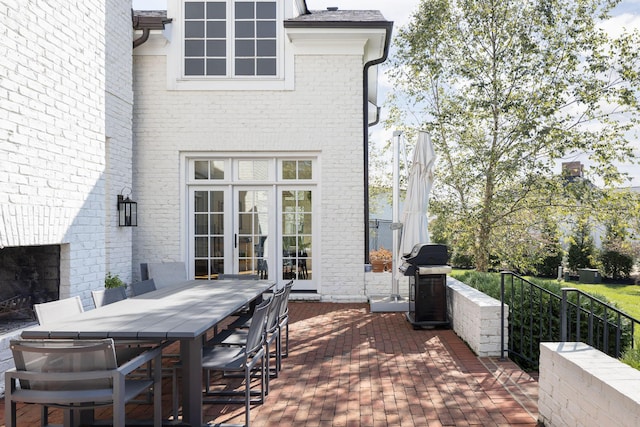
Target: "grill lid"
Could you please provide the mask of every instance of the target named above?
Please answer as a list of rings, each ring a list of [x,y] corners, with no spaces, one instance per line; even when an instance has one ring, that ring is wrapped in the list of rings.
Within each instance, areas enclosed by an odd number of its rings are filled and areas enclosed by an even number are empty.
[[[415,266],[440,265],[447,265],[448,261],[448,253],[446,245],[438,244],[430,244],[422,243],[415,245],[410,253],[403,256],[402,258],[405,262]]]

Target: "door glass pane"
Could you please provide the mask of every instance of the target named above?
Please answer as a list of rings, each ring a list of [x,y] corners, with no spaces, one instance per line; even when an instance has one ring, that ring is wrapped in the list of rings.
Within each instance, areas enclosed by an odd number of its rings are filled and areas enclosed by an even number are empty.
[[[208,161],[195,161],[194,164],[194,177],[196,180],[201,179],[208,179],[208,170],[209,166]]]
[[[211,229],[214,234],[223,234],[224,232],[224,215],[222,214],[212,214],[210,220],[211,218]]]
[[[268,198],[269,194],[269,190],[248,190],[238,192],[238,236],[237,240],[238,248],[238,272],[241,274],[249,274],[258,275],[259,279],[268,279],[268,255],[266,249],[268,234],[268,212],[269,202]]]
[[[298,179],[312,179],[312,163],[309,159],[305,161],[299,161],[298,164]]]
[[[196,214],[195,217],[195,231],[196,235],[207,235],[208,231],[208,215],[206,214]]]
[[[282,180],[308,180],[312,179],[312,160],[282,160]]]
[[[283,234],[282,239],[283,257],[282,280],[294,279],[301,280],[312,280],[311,264],[312,260],[312,231],[311,190],[306,190],[282,191],[282,226]]]
[[[197,212],[207,212],[208,204],[208,192],[204,191],[195,191],[194,196],[194,211]]]
[[[213,191],[215,192],[211,192],[211,212],[222,213],[224,213],[224,192],[220,191]]]
[[[288,161],[286,160],[282,162],[282,179],[286,180],[295,179],[296,179],[296,161]]]
[[[194,161],[194,179],[199,180],[217,180],[224,179],[225,176],[224,165],[225,164],[223,160],[203,160],[199,161]]]
[[[269,175],[269,162],[265,160],[239,160],[238,163],[238,180],[246,180],[263,181],[268,179]]]
[[[194,264],[195,278],[209,280],[217,277],[217,273],[224,273],[224,191],[194,191],[193,195],[194,217]]]
[[[208,256],[208,241],[207,237],[196,237],[195,240],[195,256],[198,257],[204,258]]]

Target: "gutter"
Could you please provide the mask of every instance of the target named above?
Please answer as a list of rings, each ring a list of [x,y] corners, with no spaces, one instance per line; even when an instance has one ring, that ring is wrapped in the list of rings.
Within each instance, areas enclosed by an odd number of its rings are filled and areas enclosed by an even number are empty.
[[[370,236],[369,229],[369,176],[368,157],[369,153],[368,148],[368,143],[369,139],[368,132],[369,127],[378,124],[380,115],[380,107],[378,107],[378,114],[375,122],[369,125],[368,120],[368,71],[370,67],[383,63],[387,60],[390,48],[393,24],[393,22],[389,22],[385,25],[386,37],[384,49],[382,57],[369,61],[364,65],[363,76],[363,147],[364,157],[363,161],[364,165],[364,227],[365,237],[364,263],[369,263],[369,240]]]
[[[132,25],[134,30],[142,30],[142,35],[133,41],[133,47],[134,49],[147,41],[152,30],[165,30],[165,25],[172,22],[172,18],[166,18],[166,11],[163,17],[163,14],[145,15],[136,15],[133,10],[131,10],[132,16]]]

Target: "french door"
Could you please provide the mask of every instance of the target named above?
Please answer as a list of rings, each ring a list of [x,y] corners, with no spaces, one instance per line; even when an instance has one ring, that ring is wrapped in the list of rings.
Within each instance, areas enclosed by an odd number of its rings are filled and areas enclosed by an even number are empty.
[[[256,275],[263,280],[269,278],[269,266],[273,266],[273,262],[270,262],[269,254],[274,252],[268,250],[273,238],[269,239],[269,231],[273,229],[275,218],[269,215],[274,209],[273,188],[235,187],[234,192],[234,220],[233,229],[234,233],[232,265],[229,267],[233,273]]]
[[[284,283],[294,279],[294,290],[317,290],[317,279],[313,273],[314,233],[317,214],[314,197],[317,186],[314,178],[315,158],[260,158],[209,158],[195,157],[187,160],[187,202],[187,260],[190,272],[196,279],[215,280],[222,274],[255,275],[262,279],[269,279]]]
[[[273,279],[283,282],[294,279],[296,290],[316,290],[313,280],[313,208],[312,189],[280,188],[273,186],[255,186],[227,185],[190,188],[190,254],[194,254],[190,263],[195,279],[214,280],[221,274],[255,275],[262,279]]]
[[[201,188],[192,188],[190,194],[192,220],[190,229],[194,276],[197,279],[217,279],[219,274],[232,274],[255,275],[263,279],[269,278],[269,253],[274,253],[269,248],[269,231],[275,228],[275,217],[269,213],[274,211],[274,191],[272,187],[213,186]]]

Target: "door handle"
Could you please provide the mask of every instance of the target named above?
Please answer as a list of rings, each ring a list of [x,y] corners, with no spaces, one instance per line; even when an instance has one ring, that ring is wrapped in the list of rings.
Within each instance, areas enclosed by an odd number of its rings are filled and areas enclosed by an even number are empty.
[[[238,246],[238,237],[237,233],[234,233],[234,248],[237,248]]]

